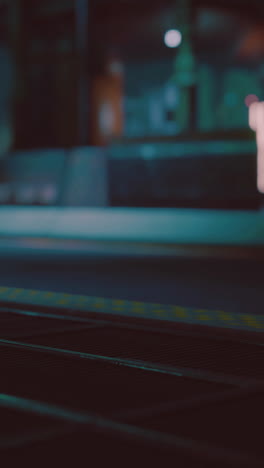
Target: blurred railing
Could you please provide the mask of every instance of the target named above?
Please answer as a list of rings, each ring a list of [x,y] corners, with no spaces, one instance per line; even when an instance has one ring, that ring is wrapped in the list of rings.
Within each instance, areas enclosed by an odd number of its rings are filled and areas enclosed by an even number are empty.
[[[0,205],[105,207],[110,206],[144,207],[248,209],[258,209],[262,202],[256,183],[256,145],[254,140],[225,139],[219,140],[175,141],[170,140],[156,141],[151,140],[142,142],[123,141],[115,142],[108,148],[85,147],[66,150],[62,149],[41,150],[15,153],[0,163]]]

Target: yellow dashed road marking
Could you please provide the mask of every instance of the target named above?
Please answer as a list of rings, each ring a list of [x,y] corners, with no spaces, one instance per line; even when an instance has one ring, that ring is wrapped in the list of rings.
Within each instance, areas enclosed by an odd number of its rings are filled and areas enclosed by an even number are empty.
[[[102,302],[97,302],[93,304],[93,307],[97,308],[95,309],[100,309],[104,308],[105,304],[105,302],[101,301]]]
[[[113,305],[116,306],[123,306],[125,305],[125,301],[123,300],[113,300]]]
[[[183,318],[188,318],[188,309],[183,307],[173,306],[172,309],[173,314],[175,317],[185,319]]]
[[[242,319],[245,323],[251,327],[256,328],[264,328],[264,324],[263,324],[254,317],[250,315],[244,315],[243,314]]]
[[[228,313],[222,312],[218,312],[218,315],[219,319],[224,321],[229,322],[233,321],[234,319],[233,315]]]
[[[66,305],[70,302],[66,299],[60,299],[62,300],[58,300],[56,303],[56,304],[61,305]]]
[[[48,293],[45,293],[43,297],[48,298],[46,299],[53,298],[55,295],[55,293],[51,292],[46,292]]]
[[[14,302],[30,305],[33,299],[34,306],[41,306],[45,305],[49,307],[59,305],[66,308],[71,304],[71,309],[79,309],[82,313],[89,312],[115,313],[128,316],[136,316],[176,322],[199,323],[205,325],[226,328],[241,329],[260,332],[264,331],[264,315],[236,314],[219,310],[197,309],[174,305],[168,305],[156,303],[148,303],[133,301],[129,301],[122,299],[115,299],[66,294],[46,291],[28,290],[17,288],[0,287],[0,298],[6,302]]]
[[[197,314],[197,319],[203,321],[210,321],[212,320],[212,316],[211,316],[209,311],[207,310],[206,310],[199,309],[194,312]]]
[[[8,295],[8,299],[13,299],[17,298],[17,296],[21,294],[24,291],[21,289],[10,289],[10,294]]]
[[[29,296],[33,296],[37,295],[41,293],[41,291],[33,290],[31,290],[28,292]]]
[[[165,316],[167,316],[167,311],[165,309],[161,309],[162,308],[158,309],[153,309],[152,311],[155,315],[156,316],[161,317],[161,318]]]

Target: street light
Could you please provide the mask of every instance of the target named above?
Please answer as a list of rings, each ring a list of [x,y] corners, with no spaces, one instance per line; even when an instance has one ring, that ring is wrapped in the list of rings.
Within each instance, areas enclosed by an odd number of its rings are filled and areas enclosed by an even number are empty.
[[[180,31],[175,29],[171,29],[173,30],[169,30],[165,33],[164,40],[165,45],[170,48],[174,48],[178,47],[181,44],[182,40],[182,35]]]

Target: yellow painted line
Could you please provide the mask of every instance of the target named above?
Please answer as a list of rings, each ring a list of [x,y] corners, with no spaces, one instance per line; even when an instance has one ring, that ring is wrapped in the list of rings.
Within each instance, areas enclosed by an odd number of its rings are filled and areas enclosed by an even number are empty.
[[[22,289],[10,289],[9,292],[9,299],[13,299],[20,295],[23,291]]]
[[[43,297],[48,298],[53,298],[55,294],[56,293],[50,292],[46,293],[45,293]]]
[[[33,290],[29,290],[28,292],[29,296],[34,296],[39,294],[40,292],[41,291]]]
[[[230,313],[222,310],[212,310],[201,308],[185,307],[177,305],[154,303],[148,303],[136,301],[130,301],[122,299],[116,299],[93,297],[48,291],[29,290],[18,288],[9,288],[3,285],[0,289],[0,302],[15,304],[25,304],[32,307],[43,306],[49,308],[53,307],[61,309],[65,311],[69,310],[83,313],[95,312],[107,314],[116,314],[125,316],[147,318],[172,322],[207,325],[207,326],[225,328],[238,329],[264,332],[264,315]]]
[[[83,303],[83,302],[87,302],[88,298],[87,296],[77,296],[78,300],[78,302]]]
[[[104,306],[105,302],[102,300],[100,301],[95,303],[94,306],[97,308],[102,308]]]
[[[114,310],[118,312],[119,310],[120,312],[124,310],[126,304],[124,300],[114,300],[112,301],[113,309]]]
[[[166,310],[165,309],[161,309],[161,308],[159,309],[154,309],[153,311],[155,315],[155,317],[158,317],[162,319],[166,314]]]
[[[183,319],[188,317],[188,308],[181,307],[177,306],[172,306],[172,310],[174,317]]]
[[[126,301],[122,300],[113,300],[113,305],[116,306],[124,306]]]
[[[57,297],[56,304],[61,305],[70,306],[72,301],[72,296],[68,294],[59,294],[61,295],[57,295]]]
[[[146,303],[140,302],[131,301],[131,305],[132,304],[134,308],[144,308],[146,307]]]
[[[57,301],[56,304],[61,305],[65,305],[69,304],[69,301],[66,299],[61,299]]]
[[[75,302],[75,306],[78,307],[82,308],[86,308],[88,303],[90,303],[90,299],[88,297],[84,296],[76,296]]]
[[[212,318],[210,314],[210,311],[206,310],[198,310],[196,311],[198,319],[198,320],[205,321],[205,322],[213,320],[212,319]]]
[[[222,312],[217,313],[219,314],[219,319],[223,321],[229,322],[234,320],[234,318],[233,314],[228,313],[224,312],[220,311]]]
[[[242,315],[241,317],[244,322],[251,327],[256,328],[264,328],[264,324],[259,321],[258,317],[249,315]]]

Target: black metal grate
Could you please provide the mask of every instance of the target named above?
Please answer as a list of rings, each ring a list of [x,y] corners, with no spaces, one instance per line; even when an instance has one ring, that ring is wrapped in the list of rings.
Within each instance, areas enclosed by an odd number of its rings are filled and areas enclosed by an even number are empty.
[[[89,326],[89,322],[82,325],[80,322],[72,320],[63,320],[63,317],[60,319],[36,317],[5,312],[0,311],[0,338],[19,338],[38,335],[58,333],[63,331],[63,332],[68,330],[69,332],[86,327],[87,329]],[[90,325],[94,324],[90,321]]]
[[[147,372],[143,369],[135,369],[109,363],[93,361],[65,356],[60,356],[21,349],[11,349],[5,346],[0,346],[1,355],[0,370],[1,375],[0,390],[3,393],[17,394],[18,396],[60,405],[77,410],[83,410],[104,415],[127,410],[143,408],[150,405],[154,406],[163,401],[175,401],[205,393],[211,393],[226,390],[230,386],[168,375],[161,375],[157,372]]]
[[[147,466],[151,465],[156,466],[175,466],[193,468],[223,468],[223,460],[218,461],[217,458],[211,459],[186,449],[177,446],[168,448],[168,446],[163,447],[158,444],[148,444],[143,439],[141,443],[137,440],[125,440],[121,437],[109,434],[97,434],[95,429],[87,429],[79,428],[61,436],[51,437],[34,443],[28,444],[24,447],[13,450],[7,450],[2,453],[2,461],[4,458],[13,466],[17,463],[21,465],[34,462],[38,467],[41,460],[41,466],[49,466],[57,459],[59,466],[83,466],[83,464],[90,464],[97,467],[106,466],[124,467]],[[234,463],[229,463],[224,466],[241,468],[241,465]],[[254,468],[253,464],[250,468]]]
[[[11,462],[28,460],[29,454],[36,463],[40,458],[49,464],[51,457],[58,456],[61,464],[71,461],[75,464],[86,457],[95,458],[97,467],[110,462],[119,466],[156,463],[167,466],[177,463],[181,467],[221,468],[225,466],[264,466],[255,463],[255,457],[263,458],[263,447],[260,429],[264,414],[264,391],[252,388],[252,378],[262,383],[264,379],[264,348],[258,345],[227,340],[215,340],[208,337],[152,332],[128,329],[112,325],[83,324],[73,321],[3,314],[0,314],[0,393],[37,401],[78,412],[84,416],[98,415],[108,421],[105,432],[95,422],[79,426],[70,421],[63,422],[56,417],[52,418],[26,412],[20,413],[5,408],[2,412],[2,442],[7,435],[21,441],[23,432],[32,436],[14,450],[2,450]],[[211,372],[213,376],[232,376],[243,377],[244,383],[248,383],[250,390],[241,389],[239,382],[230,384],[232,379],[208,381],[205,373]],[[195,369],[201,373],[199,379],[190,372],[190,376],[177,375],[177,368]],[[132,425],[116,432],[111,426],[125,423]],[[231,397],[229,392],[237,391],[237,400]],[[4,337],[14,341],[3,342]],[[195,405],[188,404],[195,401]]]
[[[59,348],[107,356],[147,361],[179,367],[185,367],[195,369],[201,369],[212,372],[241,377],[259,379],[264,381],[264,346],[237,342],[216,340],[203,337],[176,335],[171,335],[163,333],[149,333],[138,330],[125,330],[111,327],[94,330],[84,330],[77,333],[72,332],[27,338],[26,342]]]
[[[262,429],[264,416],[264,393],[256,396],[233,399],[229,401],[224,401],[217,404],[204,404],[199,408],[168,413],[165,415],[141,420],[140,424],[147,429],[154,430],[192,439],[205,443],[211,444],[229,449],[243,450],[254,455],[263,456],[263,433]]]
[[[38,432],[46,431],[50,430],[54,431],[56,427],[56,429],[60,430],[62,426],[62,422],[51,417],[47,416],[40,415],[3,407],[0,407],[0,442],[4,439],[9,439],[10,437],[27,436],[32,436]]]

